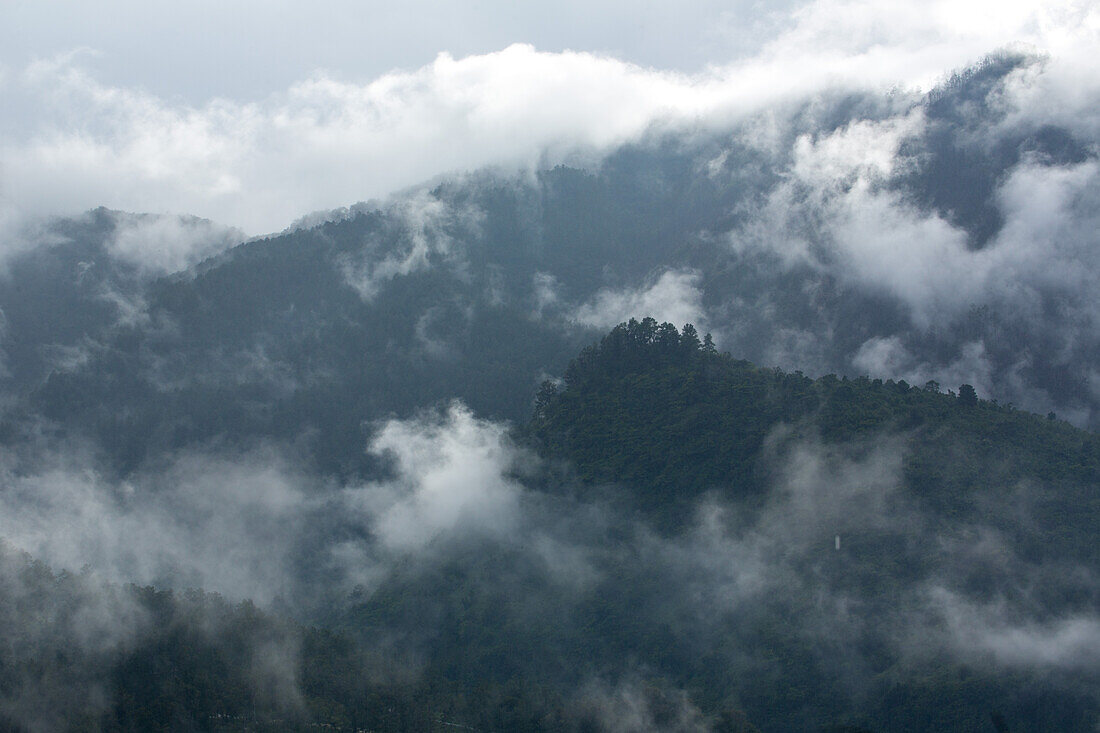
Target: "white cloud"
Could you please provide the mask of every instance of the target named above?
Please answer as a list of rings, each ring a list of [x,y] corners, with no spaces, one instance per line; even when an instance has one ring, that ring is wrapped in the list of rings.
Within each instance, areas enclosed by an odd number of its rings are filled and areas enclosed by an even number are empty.
[[[1072,296],[1091,318],[1100,319],[1094,295],[1100,285],[1100,217],[1097,207],[1100,202],[1100,165],[1094,159],[1077,165],[1053,167],[1026,161],[1013,170],[998,192],[1001,207],[1007,219],[995,245],[975,257],[978,267],[986,271],[990,284],[1022,308],[1027,307],[1032,315],[1041,308],[1041,293],[1058,292]]]
[[[281,228],[304,212],[389,193],[447,171],[474,168],[493,163],[532,165],[547,147],[606,146],[637,134],[664,111],[692,111],[706,105],[712,83],[643,69],[616,60],[583,53],[541,54],[529,46],[515,45],[500,52],[458,60],[441,53],[432,64],[411,72],[392,72],[362,86],[319,75],[259,103],[213,100],[200,107],[179,107],[140,91],[107,87],[66,62],[33,64],[22,80],[40,100],[46,122],[26,138],[3,140],[5,171],[7,193],[20,209],[33,213],[102,204],[115,208],[192,212],[259,232]]]
[[[989,655],[1001,665],[1027,667],[1052,667],[1095,670],[1100,656],[1100,618],[1090,615],[1071,615],[1046,621],[1040,621],[1020,616],[1017,611],[1003,601],[979,603],[968,600],[945,588],[935,587],[929,591],[928,603],[941,617],[954,650],[965,655]]]
[[[365,520],[386,548],[402,551],[414,550],[424,546],[441,534],[469,531],[504,537],[514,529],[519,518],[518,502],[522,486],[508,475],[516,463],[518,454],[507,439],[505,426],[475,418],[468,408],[456,401],[441,415],[429,415],[419,419],[389,421],[380,428],[371,445],[372,452],[392,457],[395,479],[349,490],[350,501],[364,513]]]
[[[701,327],[706,323],[702,303],[702,292],[699,286],[701,274],[693,270],[665,271],[653,284],[635,289],[612,290],[604,289],[597,293],[592,300],[576,308],[571,315],[572,320],[582,325],[605,329],[633,318],[653,317],[660,322],[670,322],[680,327],[688,322]]]
[[[133,216],[121,215],[117,218],[115,232],[106,244],[109,252],[114,256],[131,263],[152,274],[164,274],[180,271],[245,239],[242,232],[206,220],[183,216]]]
[[[970,249],[965,231],[952,225],[937,212],[924,210],[907,200],[904,193],[887,185],[905,172],[906,159],[899,152],[905,140],[922,132],[925,122],[919,110],[880,121],[858,121],[822,136],[801,135],[793,145],[787,176],[730,236],[734,251],[765,251],[777,255],[786,266],[808,265],[864,290],[889,293],[906,305],[913,323],[921,331],[951,320],[974,304],[1008,305],[1023,319],[1037,321],[1046,299],[1055,294],[1073,306],[1078,327],[1100,319],[1091,294],[1098,288],[1097,227],[1096,203],[1100,201],[1100,166],[1092,159],[1074,165],[1052,166],[1028,157],[1009,171],[994,195],[1005,222],[1001,230],[983,249]]]
[[[897,336],[871,338],[863,343],[852,358],[852,365],[863,374],[886,379],[903,379],[914,385],[922,386],[930,380],[936,381],[945,389],[956,390],[960,384],[969,384],[974,387],[980,396],[985,397],[994,393],[993,370],[983,342],[973,341],[962,344],[959,348],[957,357],[947,364],[933,364],[921,361],[911,353]]]
[[[91,455],[71,445],[65,454],[0,451],[0,539],[57,569],[75,572],[87,566],[107,580],[181,588],[192,587],[267,604],[277,598],[309,606],[309,583],[371,583],[390,569],[395,559],[424,548],[437,539],[459,539],[472,535],[511,540],[523,523],[523,489],[517,476],[532,459],[510,442],[507,425],[479,419],[457,401],[444,411],[381,424],[368,450],[392,460],[393,478],[354,487],[332,485],[269,447],[246,452],[188,452],[143,467],[125,481],[99,472]],[[551,536],[538,533],[536,552],[547,562],[578,570],[584,558]],[[306,576],[300,571],[303,556],[314,563]]]
[[[370,301],[388,281],[428,268],[433,258],[451,259],[460,263],[462,253],[452,251],[453,245],[452,233],[457,229],[476,234],[484,215],[473,206],[455,207],[434,197],[427,190],[419,190],[394,201],[386,210],[402,226],[400,248],[394,252],[390,241],[367,242],[361,253],[343,258],[340,262],[341,270],[346,282],[355,289],[364,301]],[[384,255],[378,259],[376,249],[385,251]]]
[[[924,118],[918,110],[881,121],[857,121],[823,136],[802,135],[795,141],[789,173],[747,223],[733,233],[731,242],[735,250],[759,249],[776,253],[787,265],[806,264],[866,288],[891,293],[909,306],[914,325],[927,329],[938,315],[969,305],[983,281],[985,269],[965,265],[970,256],[965,232],[952,226],[937,214],[921,211],[885,185],[905,162],[898,157],[902,142],[923,130]]]
[[[388,72],[362,84],[319,72],[277,94],[249,101],[213,98],[196,104],[100,81],[81,67],[83,55],[64,54],[12,73],[2,89],[20,123],[0,126],[1,194],[21,215],[66,212],[102,205],[127,210],[193,213],[258,233],[281,229],[303,213],[387,194],[443,173],[492,165],[534,165],[547,150],[600,149],[635,137],[657,121],[720,123],[755,112],[769,105],[831,89],[924,86],[1008,44],[1024,44],[1052,54],[1042,85],[1044,106],[1069,119],[1095,105],[1071,80],[1084,76],[1087,90],[1094,89],[1091,55],[1098,33],[1095,8],[1088,3],[1013,3],[971,12],[955,3],[875,3],[868,0],[818,0],[767,26],[775,35],[756,55],[690,75],[647,68],[595,53],[571,51],[547,53],[519,43],[495,52],[457,58],[445,53],[419,69]],[[1025,100],[1033,86],[1023,85],[1018,95]]]

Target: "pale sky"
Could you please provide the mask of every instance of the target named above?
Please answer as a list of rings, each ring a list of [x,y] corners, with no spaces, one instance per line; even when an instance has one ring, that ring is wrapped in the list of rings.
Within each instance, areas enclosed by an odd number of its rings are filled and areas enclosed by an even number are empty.
[[[497,51],[515,43],[528,43],[543,51],[582,50],[608,55],[644,66],[693,72],[710,63],[726,63],[753,50],[787,19],[779,10],[794,3],[756,3],[743,0],[632,0],[628,2],[559,1],[538,3],[509,0],[366,2],[335,0],[305,3],[282,0],[191,0],[172,4],[137,0],[78,2],[74,0],[3,0],[0,4],[0,62],[10,70],[84,46],[99,53],[87,62],[101,82],[124,87],[140,87],[158,96],[198,104],[217,96],[243,100],[265,97],[321,70],[347,81],[366,82],[393,69],[415,69],[431,61],[442,50],[458,57]]]

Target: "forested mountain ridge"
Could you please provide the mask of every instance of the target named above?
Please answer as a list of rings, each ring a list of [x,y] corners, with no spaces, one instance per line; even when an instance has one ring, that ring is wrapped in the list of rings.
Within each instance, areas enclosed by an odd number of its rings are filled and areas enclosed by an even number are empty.
[[[1100,594],[1091,578],[1100,562],[1094,538],[1100,522],[1100,438],[1058,420],[975,398],[969,384],[945,393],[934,382],[917,388],[902,381],[807,376],[759,367],[719,352],[693,329],[645,319],[622,324],[571,362],[560,384],[544,383],[526,433],[544,455],[563,460],[588,492],[610,485],[620,512],[635,513],[673,537],[716,521],[751,550],[733,554],[734,562],[760,563],[754,552],[776,553],[762,563],[783,578],[766,606],[792,624],[771,642],[802,633],[797,618],[821,613],[819,596],[844,598],[856,665],[856,688],[879,690],[848,711],[847,718],[880,730],[986,729],[976,705],[1012,711],[1013,730],[1089,727],[1097,708],[1062,678],[1045,702],[1024,702],[1035,685],[1051,684],[1056,677],[1034,677],[999,640],[966,663],[945,648],[917,664],[895,645],[903,630],[889,627],[901,617],[921,628],[914,641],[936,648],[959,608],[999,608],[995,613],[976,615],[966,634],[997,636],[1022,615],[1054,621],[1090,613]],[[756,721],[767,730],[786,703],[758,707],[739,696]],[[954,610],[930,611],[926,594],[937,595]],[[802,691],[822,689],[823,681],[795,683]],[[1026,631],[1017,627],[1018,654],[1024,655]],[[785,685],[809,672],[789,669]],[[1056,705],[1067,718],[1046,718]],[[790,720],[776,729],[806,729]],[[1079,582],[1058,573],[1080,573]]]
[[[918,456],[906,469],[919,494],[946,502],[992,484],[1010,484],[1026,479],[1080,483],[1100,482],[1100,438],[1058,420],[1054,412],[1044,417],[975,397],[972,385],[961,385],[957,394],[932,381],[920,387],[900,381],[828,375],[815,380],[796,372],[760,368],[717,351],[708,334],[703,341],[690,323],[681,333],[675,326],[648,318],[619,325],[597,345],[587,347],[566,368],[561,387],[548,380],[540,390],[530,430],[546,451],[566,455],[586,482],[620,482],[655,493],[655,504],[665,507],[670,501],[693,500],[711,488],[749,496],[762,490],[756,465],[770,437],[782,426],[790,426],[785,438],[814,437],[826,445],[869,439],[885,434],[905,434]],[[976,475],[973,465],[1004,463],[995,474]],[[933,469],[933,464],[953,453],[960,462]]]

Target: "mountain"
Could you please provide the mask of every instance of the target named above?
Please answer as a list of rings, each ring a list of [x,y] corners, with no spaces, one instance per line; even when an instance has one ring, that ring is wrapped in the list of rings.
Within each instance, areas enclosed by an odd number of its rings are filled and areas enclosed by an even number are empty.
[[[599,596],[617,620],[609,626],[664,631],[626,645],[705,701],[733,697],[763,729],[806,730],[847,721],[879,730],[986,730],[993,710],[1019,730],[1086,729],[1097,714],[1088,662],[1050,667],[1040,660],[1092,612],[1099,588],[1091,578],[1099,559],[1092,539],[1100,516],[1100,439],[1061,421],[966,397],[966,386],[956,392],[886,380],[818,378],[759,368],[716,351],[694,333],[648,319],[622,324],[571,362],[560,387],[545,384],[528,431],[543,455],[563,461],[580,485],[568,490],[599,498],[610,485],[617,512],[656,527],[676,544],[691,536],[696,544],[670,568],[622,567],[607,575]],[[1088,649],[1097,639],[1088,631],[1074,641]],[[669,658],[671,650],[698,653]]]
[[[521,172],[490,170],[447,176],[380,201],[307,216],[285,232],[254,238],[198,218],[98,210],[43,223],[5,251],[0,277],[0,537],[4,538],[0,722],[10,730],[287,728],[549,730],[1094,730],[1098,718],[1097,513],[1100,328],[1097,194],[1100,177],[1095,129],[1020,97],[1020,78],[1043,78],[1044,59],[1006,52],[946,79],[930,93],[825,93],[719,123],[655,126],[642,139]]]
[[[815,373],[973,384],[980,394],[1095,427],[1097,336],[1090,198],[1096,157],[1083,133],[1005,108],[1005,95],[1016,75],[1041,66],[1040,59],[1006,54],[960,73],[924,97],[853,95],[821,98],[725,129],[660,130],[582,167],[557,167],[519,176],[490,171],[448,179],[398,196],[388,203],[307,217],[302,228],[240,244],[190,268],[184,252],[219,252],[227,240],[154,258],[156,267],[184,267],[163,277],[126,247],[103,251],[112,215],[103,211],[52,227],[53,242],[11,262],[3,302],[7,383],[26,398],[26,410],[100,443],[124,473],[161,450],[208,444],[212,441],[304,440],[323,470],[346,476],[371,471],[359,454],[371,420],[458,396],[483,416],[523,420],[532,386],[560,370],[584,341],[628,317],[648,315],[707,328],[722,347],[754,361]]]
[[[939,510],[956,514],[973,505],[975,496],[1030,482],[1056,482],[1079,492],[1051,504],[1078,507],[1082,525],[1055,515],[1047,519],[1050,528],[1078,532],[1069,545],[1083,551],[1092,520],[1089,508],[1096,506],[1091,487],[1100,481],[1100,442],[1094,433],[1074,429],[1051,414],[1046,418],[975,398],[971,385],[960,385],[957,393],[932,382],[919,387],[902,381],[826,376],[813,380],[802,374],[763,369],[720,353],[689,326],[681,334],[674,325],[647,318],[618,326],[596,346],[587,347],[566,369],[561,388],[550,382],[543,384],[530,430],[544,452],[565,457],[581,479],[589,483],[618,483],[632,487],[631,502],[666,513],[679,502],[691,505],[710,490],[731,498],[758,497],[772,477],[759,468],[765,454],[774,455],[784,442],[813,439],[825,447],[861,443],[872,446],[891,434],[905,437],[898,450],[913,456],[901,466],[906,490]]]
[[[529,424],[515,435],[523,458],[497,478],[504,493],[464,508],[491,518],[492,526],[460,523],[373,567],[378,576],[346,594],[329,593],[326,609],[308,626],[209,594],[99,585],[95,575],[54,574],[25,556],[5,550],[0,611],[18,619],[21,605],[46,603],[50,611],[9,638],[4,714],[26,721],[29,695],[53,695],[60,719],[106,730],[187,726],[200,729],[297,729],[324,723],[342,729],[610,730],[628,714],[640,730],[735,731],[768,730],[988,730],[994,719],[1017,730],[1090,730],[1100,712],[1092,655],[1099,640],[1091,614],[1100,592],[1095,580],[1100,438],[1064,422],[904,382],[805,376],[761,368],[719,352],[693,330],[645,320],[622,324],[570,362],[561,385],[544,384]],[[386,523],[374,527],[376,554],[391,540]],[[49,687],[26,682],[31,666],[53,681]]]

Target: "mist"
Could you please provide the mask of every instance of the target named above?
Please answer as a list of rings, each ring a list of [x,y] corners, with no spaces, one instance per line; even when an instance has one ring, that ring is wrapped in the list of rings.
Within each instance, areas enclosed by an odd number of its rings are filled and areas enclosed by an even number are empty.
[[[619,8],[567,9],[594,24],[571,30],[534,7],[489,24],[478,12],[377,13],[378,55],[366,60],[341,51],[361,17],[302,30],[324,67],[300,49],[254,81],[123,70],[107,29],[59,29],[42,46],[0,53],[0,476],[0,725],[45,732],[107,719],[136,730],[166,719],[190,728],[324,724],[338,727],[694,731],[888,726],[898,711],[933,711],[930,726],[1037,720],[1091,730],[1100,706],[1100,574],[1081,525],[1094,511],[1095,430],[1100,424],[1100,84],[1095,62],[1100,16],[1091,3],[930,4],[819,0],[758,12],[747,7],[647,5],[627,28]],[[656,343],[687,323],[680,352],[608,371],[582,390],[576,381],[609,328],[649,316]],[[579,407],[566,451],[535,424],[550,399]],[[712,365],[626,418],[633,398],[674,381],[695,357]],[[751,360],[762,368],[701,404],[710,379]],[[760,441],[749,454],[714,455],[714,425],[733,416],[721,435]],[[145,710],[186,690],[203,711]],[[191,11],[158,10],[140,20],[158,27]],[[741,411],[698,418],[724,399]],[[211,8],[223,35],[239,21]],[[443,23],[468,30],[443,44]],[[221,48],[245,68],[254,54]],[[763,383],[756,404],[735,403]],[[610,404],[611,423],[589,422]],[[262,43],[292,42],[279,30]]]
[[[688,522],[673,533],[630,510],[632,486],[582,486],[515,442],[507,426],[479,418],[455,402],[411,417],[378,422],[366,449],[385,462],[383,474],[370,482],[342,484],[301,469],[290,445],[240,453],[185,453],[158,461],[124,480],[113,479],[78,451],[5,456],[1,531],[10,545],[73,575],[75,617],[42,617],[41,601],[20,601],[19,584],[5,583],[11,624],[41,629],[41,633],[87,649],[91,661],[113,658],[149,638],[143,609],[118,588],[125,581],[175,589],[204,588],[235,602],[247,599],[302,619],[329,623],[366,612],[373,621],[355,631],[364,645],[363,673],[390,686],[414,686],[450,647],[456,590],[476,609],[489,602],[497,628],[483,633],[517,641],[535,637],[534,659],[514,658],[508,666],[542,681],[566,685],[569,715],[609,730],[710,730],[716,691],[695,687],[690,694],[667,674],[668,652],[724,665],[740,688],[723,691],[731,715],[763,694],[760,685],[791,673],[786,664],[762,654],[762,629],[779,613],[805,648],[804,664],[834,671],[835,696],[862,706],[877,693],[867,673],[885,655],[911,675],[948,660],[1045,678],[1053,674],[1081,694],[1100,672],[1093,653],[1100,621],[1088,599],[1100,596],[1095,575],[1054,555],[1019,557],[1007,534],[1048,532],[1048,526],[1018,523],[1018,508],[1042,500],[1043,485],[1017,485],[1013,500],[944,523],[938,512],[902,487],[908,437],[903,432],[830,445],[781,425],[768,437],[761,461],[767,484],[764,503],[716,490],[695,501]],[[255,640],[258,673],[284,689],[277,698],[298,707],[299,637],[284,632]],[[34,696],[57,694],[81,710],[95,710],[96,686],[76,678],[58,693],[29,681],[5,702],[7,713],[31,725]],[[569,654],[557,656],[578,634],[614,665],[591,666]],[[875,558],[906,569],[904,582],[877,577]],[[806,722],[812,713],[795,709],[785,719]],[[618,644],[637,651],[616,658]]]

